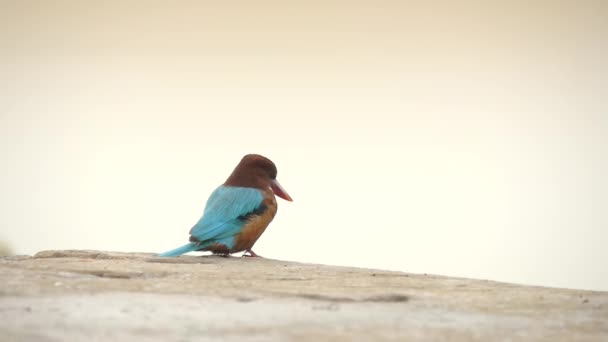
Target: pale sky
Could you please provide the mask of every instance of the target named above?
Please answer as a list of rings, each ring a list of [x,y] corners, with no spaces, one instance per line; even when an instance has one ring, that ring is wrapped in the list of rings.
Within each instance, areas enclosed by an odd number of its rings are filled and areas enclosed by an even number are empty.
[[[269,1],[180,2],[0,1],[0,240],[8,242],[17,254],[32,254],[44,249],[91,249],[125,251],[162,252],[188,242],[188,231],[199,218],[209,194],[222,183],[245,153],[261,153],[276,162],[280,181],[295,202],[280,201],[276,218],[253,249],[268,258],[476,278],[547,286],[608,290],[608,6],[603,1],[491,2],[390,2],[386,1],[299,2]]]

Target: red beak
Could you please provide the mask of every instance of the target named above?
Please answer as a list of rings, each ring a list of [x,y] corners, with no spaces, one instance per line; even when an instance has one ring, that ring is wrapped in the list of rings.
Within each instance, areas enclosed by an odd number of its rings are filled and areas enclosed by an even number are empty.
[[[271,188],[275,195],[276,195],[288,201],[293,201],[291,197],[289,195],[276,179],[274,180],[273,180],[271,184]]]

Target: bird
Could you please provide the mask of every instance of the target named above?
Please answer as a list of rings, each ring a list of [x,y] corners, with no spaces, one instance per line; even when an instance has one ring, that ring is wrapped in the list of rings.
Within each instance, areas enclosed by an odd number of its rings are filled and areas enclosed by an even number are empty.
[[[277,168],[271,160],[258,154],[249,154],[244,156],[224,183],[216,188],[207,200],[202,216],[190,231],[189,243],[158,255],[160,257],[173,257],[194,251],[210,251],[214,254],[227,256],[231,254],[245,251],[244,256],[260,257],[251,249],[273,219],[277,211],[277,202],[275,195],[287,201],[294,201],[277,180]]]

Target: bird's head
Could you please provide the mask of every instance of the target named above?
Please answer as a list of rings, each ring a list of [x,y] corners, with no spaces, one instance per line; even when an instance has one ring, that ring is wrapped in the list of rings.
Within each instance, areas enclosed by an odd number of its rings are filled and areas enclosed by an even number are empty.
[[[248,154],[243,157],[230,176],[224,184],[230,186],[250,187],[257,188],[264,190],[269,188],[273,191],[275,195],[280,197],[288,201],[292,201],[292,199],[289,195],[276,179],[277,175],[277,169],[274,163],[269,159],[260,155],[254,154]]]

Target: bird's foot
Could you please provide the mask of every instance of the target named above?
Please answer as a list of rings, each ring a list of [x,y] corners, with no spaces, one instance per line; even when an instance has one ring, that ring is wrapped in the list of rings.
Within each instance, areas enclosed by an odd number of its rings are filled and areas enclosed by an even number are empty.
[[[255,257],[264,258],[258,255],[250,249],[249,249],[247,250],[246,250],[245,254],[242,255],[245,257]],[[249,254],[249,255],[247,254],[248,252]]]

